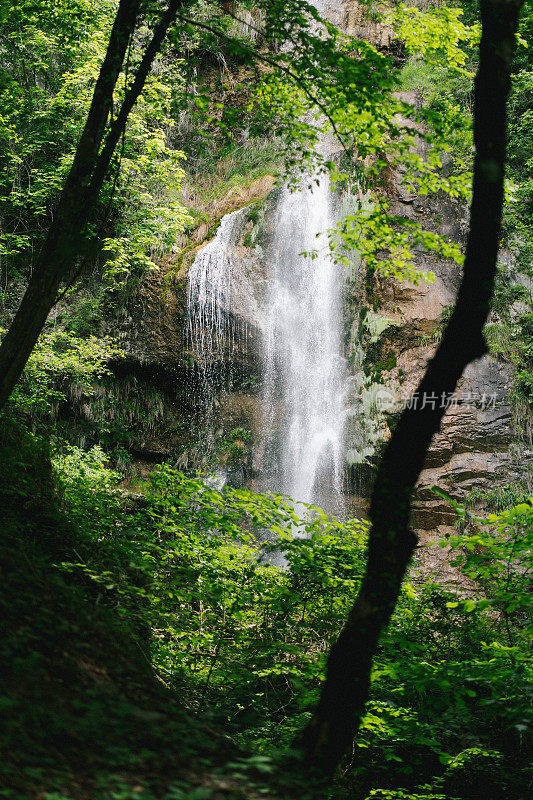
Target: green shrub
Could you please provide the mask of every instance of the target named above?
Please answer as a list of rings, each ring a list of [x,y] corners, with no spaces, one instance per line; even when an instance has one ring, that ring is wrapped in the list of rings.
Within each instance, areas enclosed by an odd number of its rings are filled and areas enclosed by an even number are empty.
[[[306,723],[319,695],[328,648],[339,632],[355,596],[363,571],[367,524],[330,518],[313,506],[297,517],[289,499],[230,489],[221,492],[165,466],[154,471],[140,498],[126,501],[114,493],[115,476],[98,447],[87,453],[71,448],[55,459],[66,509],[84,533],[78,560],[57,560],[58,568],[95,592],[133,630],[165,685],[179,691],[181,701],[230,731],[240,744],[268,757],[287,747]],[[532,667],[520,633],[514,646],[504,644],[487,603],[466,599],[435,585],[407,585],[381,644],[373,668],[370,700],[352,756],[343,767],[343,785],[354,800],[383,797],[434,800],[440,796],[475,800],[479,795],[448,794],[448,786],[461,787],[487,763],[493,784],[501,789],[503,798],[521,796],[531,720],[526,700]],[[500,753],[505,765],[505,784],[498,778],[499,759],[461,755],[466,749]],[[496,525],[515,526],[515,517],[507,515]],[[509,625],[516,631],[521,619],[509,612]],[[507,532],[502,528],[499,548],[505,552]]]
[[[503,758],[501,753],[474,747],[462,751],[450,761],[442,778],[442,786],[447,795],[458,798],[458,800],[501,800],[507,796],[508,782],[505,776]]]

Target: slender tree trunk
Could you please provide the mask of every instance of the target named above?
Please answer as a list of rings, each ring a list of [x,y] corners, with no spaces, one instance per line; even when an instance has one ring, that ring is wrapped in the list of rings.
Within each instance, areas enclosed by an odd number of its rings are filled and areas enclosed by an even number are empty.
[[[190,0],[170,0],[156,27],[132,82],[126,92],[120,111],[111,125],[104,142],[104,136],[112,103],[113,94],[122,66],[128,45],[135,29],[141,6],[141,0],[120,0],[106,53],[95,87],[86,123],[77,147],[73,163],[54,213],[54,219],[36,263],[26,291],[13,321],[0,346],[0,409],[4,406],[21,374],[57,297],[60,285],[73,274],[77,260],[83,250],[87,233],[87,225],[94,210],[117,143],[125,128],[128,115],[143,89],[147,76],[169,28],[177,13]]]
[[[326,679],[316,713],[297,745],[303,749],[307,762],[328,774],[332,773],[350,746],[359,726],[369,691],[371,666],[381,633],[390,620],[401,589],[401,584],[418,539],[409,527],[412,493],[422,468],[432,438],[439,428],[444,410],[439,398],[453,392],[466,365],[486,352],[483,330],[489,311],[496,270],[502,215],[507,121],[506,104],[510,86],[510,72],[520,9],[525,0],[480,0],[483,28],[475,86],[474,137],[476,149],[470,226],[463,277],[454,311],[438,349],[417,390],[418,398],[427,397],[426,406],[420,410],[410,409],[403,412],[380,463],[372,496],[370,514],[372,525],[369,539],[367,568],[357,598],[341,633],[329,654]]]

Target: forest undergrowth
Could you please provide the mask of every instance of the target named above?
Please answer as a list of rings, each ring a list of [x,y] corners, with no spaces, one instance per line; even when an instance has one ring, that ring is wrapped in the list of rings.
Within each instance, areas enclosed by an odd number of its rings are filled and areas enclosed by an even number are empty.
[[[117,489],[118,478],[99,447],[87,453],[75,447],[55,456],[43,439],[12,419],[2,433],[2,503],[8,512],[2,523],[2,603],[8,623],[1,645],[3,665],[9,665],[1,701],[7,723],[2,734],[1,796],[72,800],[79,797],[199,800],[204,798],[272,795],[371,798],[518,799],[528,794],[530,659],[527,646],[528,574],[512,567],[531,546],[533,507],[526,503],[494,520],[499,540],[472,529],[452,541],[464,570],[485,583],[486,597],[474,601],[430,583],[408,582],[373,669],[371,699],[351,756],[341,766],[334,789],[314,788],[306,777],[283,767],[292,743],[317,701],[327,651],[342,625],[363,571],[367,526],[363,521],[331,519],[313,507],[299,519],[286,498],[230,489],[221,492],[167,467],[158,468],[132,495]]]

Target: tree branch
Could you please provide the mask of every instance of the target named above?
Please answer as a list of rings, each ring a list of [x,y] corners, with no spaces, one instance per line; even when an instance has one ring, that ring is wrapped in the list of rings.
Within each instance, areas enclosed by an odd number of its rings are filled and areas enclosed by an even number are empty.
[[[161,46],[171,24],[176,17],[179,9],[188,3],[188,0],[170,0],[168,7],[156,27],[151,40],[146,49],[143,57],[135,75],[133,82],[126,92],[121,108],[111,126],[106,138],[105,143],[96,163],[89,188],[89,198],[96,198],[100,190],[117,144],[125,128],[128,116],[142,91],[153,62]]]
[[[121,0],[111,32],[107,50],[98,76],[84,129],[80,138],[69,174],[65,183],[63,194],[73,188],[77,193],[87,187],[91,172],[100,147],[111,108],[114,90],[121,70],[125,55],[135,28],[140,6],[140,0]]]
[[[243,43],[239,43],[240,46],[252,54],[253,58],[277,69],[292,79],[302,90],[305,95],[324,115],[329,122],[335,135],[345,152],[349,151],[344,142],[342,135],[338,129],[327,108],[309,88],[304,80],[286,66],[275,59],[264,55],[253,48]],[[186,23],[211,33],[218,37],[231,42],[235,40],[229,35],[205,23],[178,14],[177,18]]]
[[[379,467],[373,491],[370,510],[372,527],[369,539],[367,567],[357,598],[339,638],[330,651],[326,678],[319,703],[313,718],[297,744],[303,748],[306,761],[328,774],[332,773],[349,747],[359,727],[369,692],[371,666],[381,633],[391,618],[417,538],[409,528],[412,493],[423,466],[432,437],[439,429],[444,411],[440,403],[429,404],[421,410],[409,409],[404,411],[392,435]],[[454,311],[440,344],[416,392],[420,398],[452,393],[466,365],[486,352],[483,330],[489,311],[496,270],[504,192],[507,117],[506,106],[519,12],[525,0],[481,0],[482,34],[475,88],[474,135],[476,150],[470,225],[463,276]]]
[[[151,66],[177,10],[190,0],[170,0],[169,5],[159,21],[116,118],[112,122],[103,147],[100,151],[111,107],[114,91],[129,43],[134,31],[140,10],[140,0],[120,0],[107,49],[96,84],[87,119],[51,225],[23,298],[11,325],[0,346],[0,409],[4,406],[14,386],[20,377],[51,309],[56,301],[60,284],[71,277],[84,242],[87,227],[117,143],[125,127],[128,115],[142,90]]]

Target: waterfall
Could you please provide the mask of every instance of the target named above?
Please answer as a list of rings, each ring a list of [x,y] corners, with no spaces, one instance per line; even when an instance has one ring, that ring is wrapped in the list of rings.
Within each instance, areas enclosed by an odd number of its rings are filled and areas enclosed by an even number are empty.
[[[310,189],[303,183],[295,193],[284,188],[277,209],[272,243],[268,253],[270,270],[270,289],[267,300],[265,335],[265,396],[270,411],[269,415],[265,462],[274,489],[290,495],[295,501],[320,503],[328,507],[342,505],[341,497],[344,448],[343,440],[346,384],[342,345],[341,277],[330,255],[327,231],[332,225],[331,196],[328,176],[321,176]]]
[[[257,326],[262,329],[264,348],[263,379],[264,435],[261,447],[261,488],[290,495],[296,502],[317,503],[330,510],[341,511],[345,443],[344,430],[348,384],[342,350],[342,328],[341,271],[331,258],[327,232],[333,225],[329,175],[304,177],[297,191],[282,190],[274,217],[271,241],[262,254],[268,289],[257,318]],[[231,298],[233,255],[246,221],[244,209],[224,216],[215,238],[200,251],[189,271],[188,294],[188,331],[194,360],[200,372],[205,397],[213,399],[217,386],[217,364],[231,362],[235,334]],[[317,10],[323,12],[324,0],[316,0]],[[234,284],[243,278],[233,275]]]
[[[187,319],[188,336],[194,361],[200,372],[204,400],[208,400],[213,394],[217,364],[223,364],[225,354],[233,350],[235,334],[234,324],[231,313],[231,286],[233,250],[242,230],[245,209],[240,209],[222,217],[216,236],[200,250],[188,272],[187,303],[188,310]]]
[[[333,226],[332,199],[328,176],[322,175],[320,179],[307,177],[295,192],[282,188],[274,213],[269,221],[268,243],[259,252],[267,288],[257,315],[257,324],[263,332],[263,452],[260,483],[262,489],[288,494],[297,502],[320,504],[329,510],[341,511],[345,443],[344,432],[346,397],[348,384],[342,350],[342,327],[341,270],[331,259],[327,231]],[[223,216],[215,238],[200,250],[188,272],[188,334],[195,365],[200,377],[201,400],[206,410],[206,427],[214,428],[211,407],[221,383],[220,370],[232,360],[238,346],[235,325],[242,311],[243,283],[246,279],[239,243],[248,221],[247,208]]]

